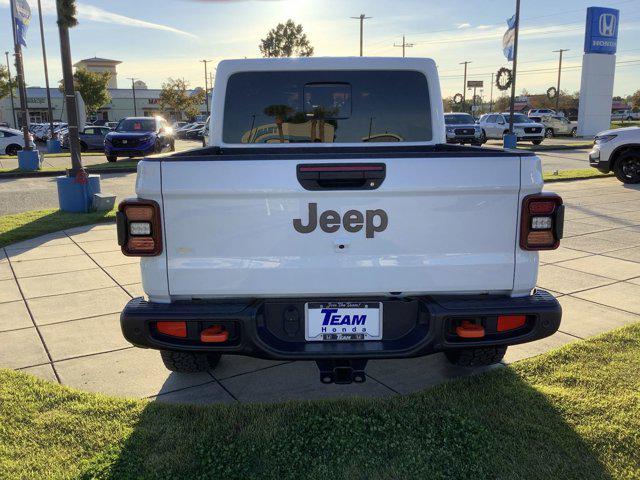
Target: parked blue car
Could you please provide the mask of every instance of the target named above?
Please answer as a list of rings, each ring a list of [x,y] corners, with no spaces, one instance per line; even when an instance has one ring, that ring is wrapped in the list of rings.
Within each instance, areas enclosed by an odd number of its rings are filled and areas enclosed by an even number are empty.
[[[128,117],[120,121],[114,131],[106,135],[104,143],[106,157],[109,162],[116,162],[118,157],[137,157],[160,153],[166,150],[175,152],[175,139],[173,131],[165,119],[158,117]]]

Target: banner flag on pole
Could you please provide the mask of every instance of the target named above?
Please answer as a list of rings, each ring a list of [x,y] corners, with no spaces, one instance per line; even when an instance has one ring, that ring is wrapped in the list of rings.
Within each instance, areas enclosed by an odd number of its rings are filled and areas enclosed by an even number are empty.
[[[513,61],[514,48],[515,30],[516,17],[514,14],[511,18],[507,19],[508,28],[503,37],[503,42],[502,40],[503,48],[503,52],[508,61]]]
[[[14,8],[13,17],[15,22],[16,36],[18,43],[27,48],[26,36],[31,17],[31,10],[27,0],[15,0],[13,4]]]

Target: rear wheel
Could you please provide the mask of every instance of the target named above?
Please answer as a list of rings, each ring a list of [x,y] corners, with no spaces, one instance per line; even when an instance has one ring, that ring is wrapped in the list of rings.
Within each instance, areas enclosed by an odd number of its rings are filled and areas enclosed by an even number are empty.
[[[574,127],[571,132],[571,136],[575,138],[576,136],[577,138],[577,128]]]
[[[630,151],[623,154],[616,160],[614,169],[616,177],[622,182],[628,184],[640,183],[640,150],[633,150],[635,151]]]
[[[18,151],[22,150],[22,146],[21,146],[17,144],[11,144],[6,147],[6,154],[10,156],[16,156]]]
[[[118,157],[114,155],[107,155],[107,158],[108,162],[116,162]]]
[[[545,137],[548,138],[552,138],[554,137],[554,133],[553,129],[549,128],[545,130]]]
[[[83,142],[80,143],[80,148],[81,152],[87,152],[88,148],[87,144]]]
[[[480,347],[463,349],[449,350],[444,352],[448,361],[454,365],[466,367],[475,367],[492,365],[500,362],[503,358],[506,352],[507,348],[506,346],[498,346],[496,347]]]
[[[163,363],[168,370],[179,373],[196,373],[209,371],[214,369],[220,361],[221,353],[194,353],[180,352],[161,350],[160,352]]]

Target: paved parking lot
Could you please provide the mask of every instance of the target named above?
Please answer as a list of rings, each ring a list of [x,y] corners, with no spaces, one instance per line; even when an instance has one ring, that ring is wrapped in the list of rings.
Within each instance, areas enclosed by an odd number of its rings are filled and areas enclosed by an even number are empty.
[[[320,384],[314,362],[277,362],[230,356],[224,357],[216,371],[193,375],[171,374],[163,368],[158,352],[133,348],[120,336],[119,313],[129,298],[143,295],[137,259],[122,256],[116,244],[113,224],[71,229],[0,249],[0,366],[18,369],[81,389],[124,396],[153,398],[164,401],[193,403],[276,401],[354,396],[385,396],[416,391],[450,378],[471,374],[470,370],[450,366],[441,355],[409,360],[371,361],[367,369],[369,378],[366,384],[342,386]],[[557,251],[542,253],[539,285],[557,295],[565,311],[560,331],[548,339],[508,349],[505,363],[541,353],[555,347],[630,323],[640,321],[640,186],[624,186],[613,178],[551,184],[550,188],[563,196],[567,205],[565,236],[562,247]]]

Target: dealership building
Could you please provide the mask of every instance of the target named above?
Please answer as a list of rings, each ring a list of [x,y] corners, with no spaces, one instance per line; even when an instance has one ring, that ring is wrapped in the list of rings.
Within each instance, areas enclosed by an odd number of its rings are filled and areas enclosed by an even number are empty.
[[[75,64],[75,68],[85,68],[91,71],[109,71],[111,75],[108,90],[112,100],[100,108],[95,116],[97,120],[110,121],[116,121],[129,116],[152,116],[161,114],[159,102],[161,89],[148,89],[146,84],[140,80],[136,81],[133,88],[118,88],[117,73],[116,66],[121,62],[100,58],[92,58],[79,61]],[[46,88],[36,87],[27,87],[27,105],[31,123],[44,123],[49,121]],[[67,121],[63,94],[57,87],[57,82],[51,82],[52,86],[50,90],[52,107],[53,121]],[[14,125],[11,97],[8,96],[0,100],[0,123],[6,123],[13,127]],[[20,100],[18,95],[14,94],[14,101],[17,119],[17,111],[20,107]],[[206,116],[206,103],[199,106],[201,115]],[[191,95],[198,90],[190,90]],[[134,106],[134,90],[135,88],[135,109]],[[173,117],[173,115],[164,115],[168,117]]]

